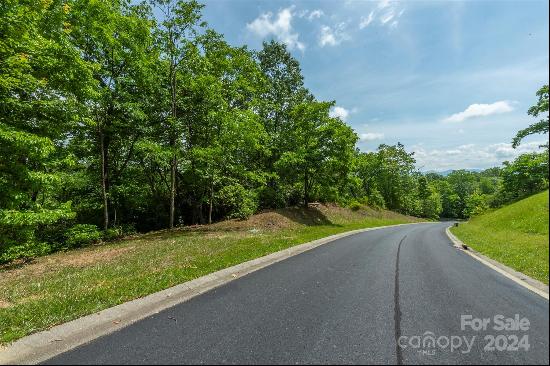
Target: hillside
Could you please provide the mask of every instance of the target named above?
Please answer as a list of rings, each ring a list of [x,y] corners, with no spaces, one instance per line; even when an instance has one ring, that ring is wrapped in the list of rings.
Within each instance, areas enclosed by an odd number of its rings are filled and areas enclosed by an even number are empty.
[[[474,249],[500,262],[543,282],[548,284],[549,249],[549,192],[545,191],[481,216],[472,218],[469,222],[452,229],[453,233]]]
[[[206,226],[185,227],[171,231],[165,230],[127,238],[122,240],[40,257],[29,263],[14,263],[0,268],[0,344],[19,338],[27,334],[149,294],[230,266],[299,244],[341,232],[362,228],[420,221],[419,219],[383,210],[374,210],[366,207],[355,211],[332,205],[315,205],[307,209],[297,207],[263,212],[253,216],[247,220],[229,220]]]

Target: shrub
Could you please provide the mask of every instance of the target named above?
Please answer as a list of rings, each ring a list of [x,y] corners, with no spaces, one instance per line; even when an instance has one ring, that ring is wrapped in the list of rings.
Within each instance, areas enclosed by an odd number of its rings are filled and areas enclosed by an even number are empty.
[[[255,194],[238,183],[235,183],[224,187],[217,193],[216,198],[220,205],[224,207],[227,212],[226,217],[231,218],[245,219],[251,216],[257,210],[257,198]]]
[[[123,236],[124,234],[122,227],[117,227],[110,228],[106,230],[103,234],[103,239],[106,240],[114,240],[119,238]]]
[[[354,211],[357,211],[361,209],[362,208],[362,204],[361,203],[357,201],[354,201],[349,204],[349,208]]]
[[[368,196],[368,199],[369,205],[375,208],[385,208],[386,206],[384,198],[378,189],[374,188],[373,188]]]
[[[97,226],[88,224],[76,224],[66,232],[66,244],[70,247],[79,247],[91,244],[99,241],[102,237],[102,233],[98,230]]]
[[[55,243],[50,242],[55,235],[47,232],[59,230],[60,222],[72,219],[74,215],[70,210],[70,202],[58,209],[16,210],[4,210],[0,209],[0,263],[6,263],[20,258],[27,259],[47,254],[55,250]]]
[[[51,251],[51,246],[47,243],[43,242],[29,241],[22,242],[24,243],[8,242],[2,243],[0,254],[0,264],[8,263],[17,259],[28,259],[47,254]]]

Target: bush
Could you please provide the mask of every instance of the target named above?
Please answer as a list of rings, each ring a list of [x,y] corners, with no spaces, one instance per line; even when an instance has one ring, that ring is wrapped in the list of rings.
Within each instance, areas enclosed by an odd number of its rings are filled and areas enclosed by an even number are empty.
[[[354,211],[357,211],[362,208],[362,204],[361,203],[357,201],[354,201],[349,204],[349,208]]]
[[[5,242],[1,244],[0,251],[0,264],[8,263],[15,260],[20,259],[28,259],[47,254],[51,251],[51,247],[48,243],[42,242],[30,241],[26,241],[22,243],[10,242]]]
[[[231,218],[245,219],[254,214],[257,208],[257,198],[255,194],[241,185],[237,183],[236,184],[228,185],[222,188],[216,195],[216,200],[218,201],[220,206],[224,207],[227,212],[226,217]]]
[[[4,210],[0,208],[0,263],[6,263],[20,258],[27,259],[42,255],[48,254],[56,249],[56,243],[51,241],[59,236],[59,231],[63,232],[63,222],[74,219],[74,214],[71,210],[70,203],[66,203],[55,209],[15,210]]]
[[[508,162],[504,162],[504,167],[501,172],[502,182],[502,188],[499,193],[504,197],[504,202],[511,202],[531,195],[542,191],[548,188],[549,177],[548,176],[548,150],[541,153],[529,153],[518,156],[512,163]]]
[[[370,206],[374,208],[385,208],[386,206],[384,198],[378,189],[374,188],[373,188],[368,196],[368,201]]]
[[[103,234],[103,239],[106,240],[114,240],[119,238],[123,236],[124,235],[123,230],[121,227],[114,227],[106,230]]]
[[[77,224],[68,230],[65,235],[66,237],[66,243],[68,247],[79,247],[91,244],[99,241],[102,237],[102,233],[98,230],[97,226],[88,224]]]
[[[441,196],[437,191],[433,190],[431,194],[421,202],[422,208],[422,216],[430,219],[435,220],[439,218],[443,210]]]
[[[463,214],[465,217],[469,217],[474,216],[481,214],[489,209],[489,205],[487,202],[488,200],[486,195],[483,195],[476,191],[466,198],[464,211]]]

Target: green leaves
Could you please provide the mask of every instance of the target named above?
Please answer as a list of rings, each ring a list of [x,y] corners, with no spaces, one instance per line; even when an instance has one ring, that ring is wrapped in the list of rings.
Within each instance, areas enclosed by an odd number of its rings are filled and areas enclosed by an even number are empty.
[[[536,118],[537,117],[542,114],[544,118],[537,122],[532,124],[528,127],[519,131],[512,141],[512,146],[515,148],[520,145],[521,141],[526,137],[533,134],[547,134],[549,131],[549,89],[548,85],[545,85],[539,89],[536,94],[538,98],[537,104],[529,108],[528,114]],[[548,150],[548,143],[544,145]]]
[[[35,227],[39,225],[45,225],[54,223],[62,219],[71,219],[75,217],[75,213],[71,211],[71,202],[67,202],[54,209],[48,209],[37,207],[33,210],[24,211],[16,210],[0,210],[0,224],[11,227],[12,229],[18,227]]]

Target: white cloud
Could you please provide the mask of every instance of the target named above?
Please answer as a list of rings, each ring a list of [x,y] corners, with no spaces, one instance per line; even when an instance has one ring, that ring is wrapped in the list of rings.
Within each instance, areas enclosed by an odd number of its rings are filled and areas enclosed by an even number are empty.
[[[361,141],[370,141],[379,140],[384,138],[384,134],[382,133],[364,133],[359,135],[359,137]]]
[[[329,114],[331,118],[339,118],[344,121],[346,120],[350,113],[347,109],[344,108],[339,106],[336,106],[332,108]]]
[[[378,7],[379,9],[383,9],[388,7],[389,5],[390,7],[390,1],[388,0],[381,0],[380,2],[379,0]]]
[[[506,101],[498,101],[491,104],[473,104],[469,106],[463,111],[452,115],[444,119],[445,122],[461,122],[465,120],[470,118],[486,116],[510,112],[514,110],[510,102]]]
[[[336,38],[332,30],[329,26],[324,26],[321,28],[321,32],[319,38],[319,44],[322,48],[326,45],[328,45],[333,46],[337,44]]]
[[[311,20],[319,18],[324,15],[324,12],[322,10],[318,9],[311,11],[307,17],[307,19],[311,21]]]
[[[360,22],[359,27],[361,29],[363,29],[370,25],[374,19],[374,11],[371,11],[368,16],[367,18],[363,17],[362,16]]]
[[[389,21],[393,19],[395,15],[393,11],[394,10],[391,10],[384,14],[379,18],[381,23],[384,24],[388,23]]]
[[[291,49],[297,48],[302,51],[305,49],[305,45],[298,40],[299,34],[293,31],[292,24],[291,24],[293,16],[293,7],[289,7],[279,11],[279,12],[275,18],[271,12],[264,13],[250,23],[247,24],[247,27],[250,31],[263,38],[268,36],[273,35],[280,41],[286,44]]]
[[[325,25],[321,27],[321,31],[319,35],[319,45],[322,47],[327,46],[335,46],[339,44],[343,41],[347,40],[351,37],[345,32],[346,23],[338,23],[335,27],[331,28],[331,27]]]
[[[304,9],[297,13],[296,16],[300,18],[304,18],[310,21],[317,19],[323,16],[324,16],[324,14],[323,10],[319,9],[312,10]]]
[[[520,145],[517,149],[512,148],[511,143],[498,143],[481,146],[474,144],[463,145],[446,149],[426,149],[420,144],[412,147],[418,168],[422,170],[436,170],[486,168],[501,165],[503,161],[511,161],[521,154],[540,150],[539,146],[545,143],[543,141],[533,141]]]
[[[375,19],[378,20],[379,24],[383,26],[387,26],[393,29],[397,27],[399,22],[399,18],[403,15],[405,9],[403,8],[399,11],[400,3],[392,2],[385,0],[378,2],[376,8],[369,13],[368,17],[360,17],[359,29],[363,29],[370,25]]]

